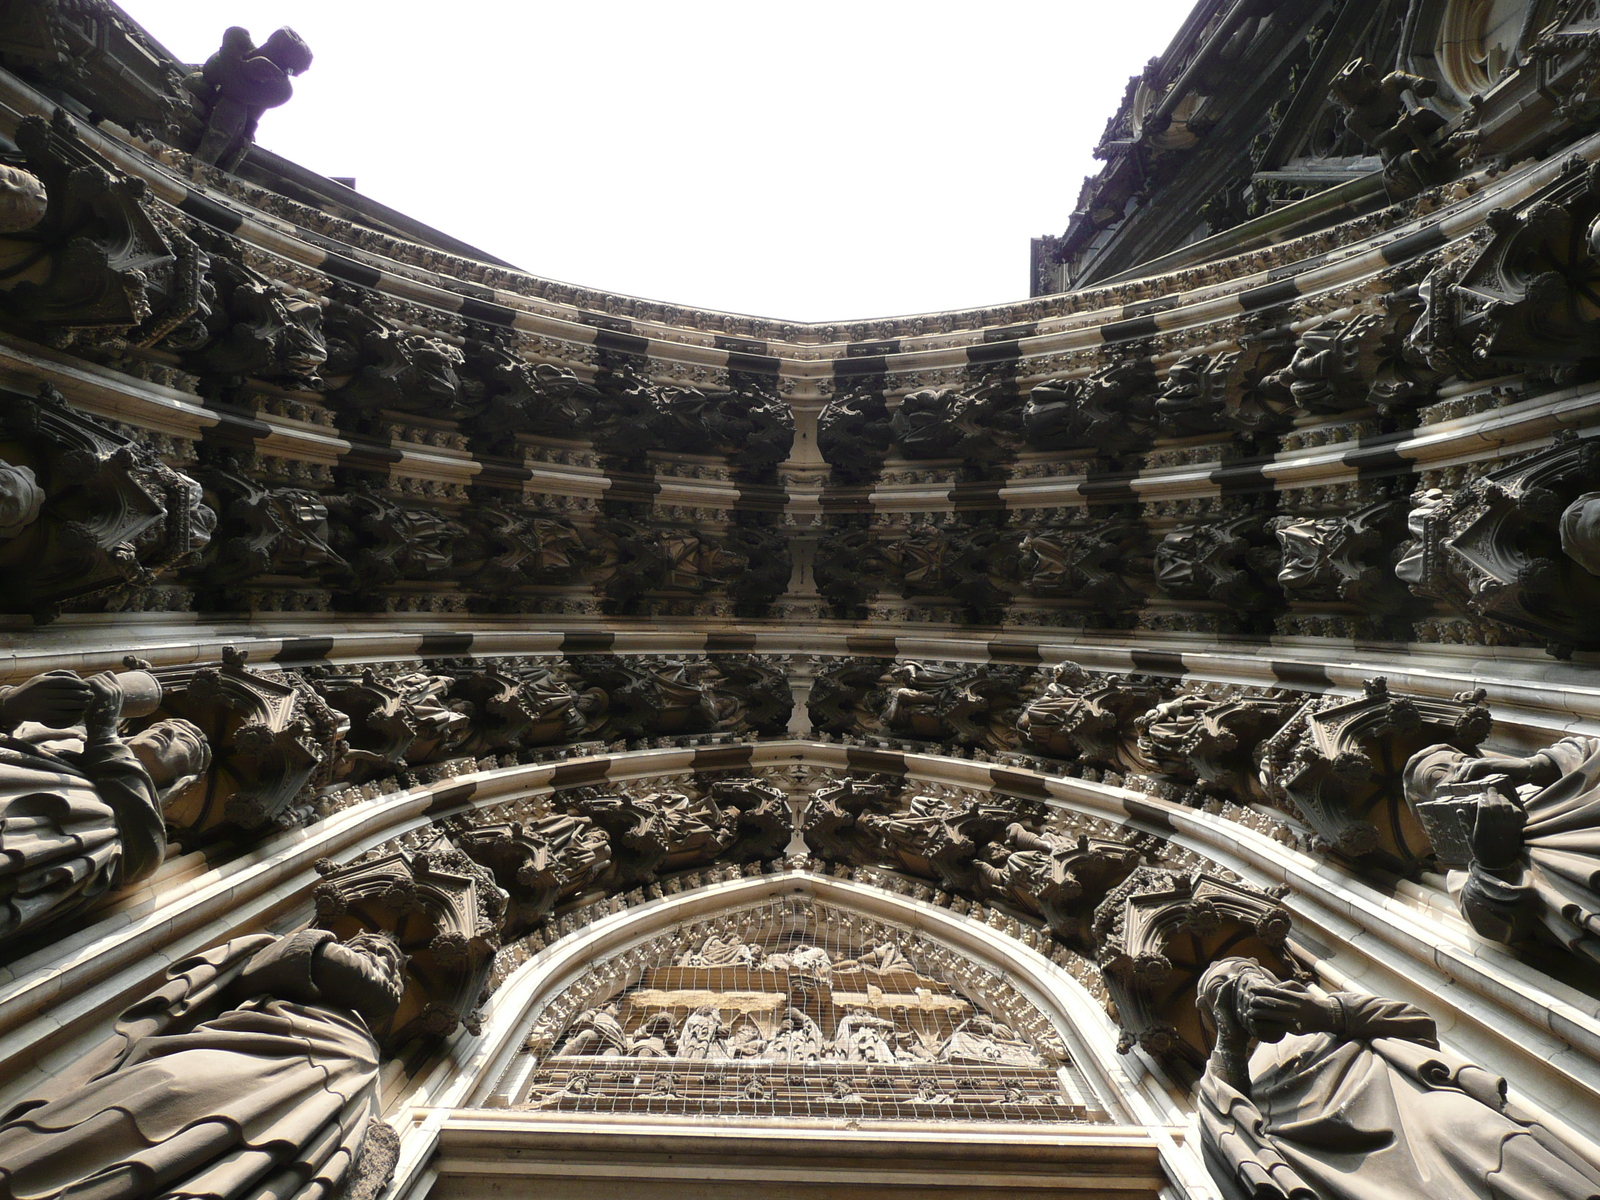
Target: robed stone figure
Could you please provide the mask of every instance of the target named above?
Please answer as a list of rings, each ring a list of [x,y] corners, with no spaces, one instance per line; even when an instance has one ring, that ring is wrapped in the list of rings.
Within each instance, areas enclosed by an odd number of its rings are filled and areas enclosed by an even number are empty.
[[[162,803],[203,779],[212,755],[199,728],[181,719],[161,721],[128,740],[117,733],[125,697],[115,675],[101,674],[84,680],[69,670],[45,673],[13,688],[0,688],[0,942],[78,912],[107,894],[150,875],[162,862],[167,844]],[[82,725],[81,750],[48,741],[52,732]],[[10,732],[19,726],[36,727],[41,740],[22,738]]]
[[[0,1117],[0,1197],[4,1200],[173,1200],[327,1200],[340,1195],[365,1195],[393,1169],[394,1133],[377,1122],[379,1053],[372,1030],[392,1015],[403,990],[404,957],[393,940],[364,934],[342,944],[328,931],[307,930],[285,937],[245,936],[179,962],[169,970],[165,986],[123,1013],[109,1042]]]
[[[1412,805],[1424,804],[1449,790],[1462,791],[1472,784],[1486,784],[1482,794],[1460,802],[1470,859],[1465,872],[1452,872],[1450,884],[1463,913],[1480,934],[1506,944],[1523,941],[1539,931],[1576,953],[1600,962],[1600,737],[1568,736],[1530,757],[1473,756],[1443,744],[1424,749],[1407,761],[1405,791]]]
[[[1217,1039],[1199,1086],[1199,1115],[1206,1165],[1229,1200],[1600,1200],[1600,1167],[1565,1145],[1534,1120],[1519,1117],[1507,1104],[1504,1080],[1439,1048],[1434,1020],[1409,1003],[1347,992],[1325,993],[1295,982],[1282,982],[1251,960],[1235,958],[1216,963],[1202,975],[1197,996],[1203,1017],[1214,1025]]]

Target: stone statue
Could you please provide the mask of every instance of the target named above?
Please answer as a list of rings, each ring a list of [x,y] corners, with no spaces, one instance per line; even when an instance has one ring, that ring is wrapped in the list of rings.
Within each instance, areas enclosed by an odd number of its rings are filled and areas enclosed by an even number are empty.
[[[955,1063],[994,1063],[1012,1066],[1038,1067],[1044,1065],[1043,1060],[1008,1026],[980,1013],[965,1019],[939,1049],[939,1061]]]
[[[124,1012],[111,1039],[0,1118],[0,1152],[7,1196],[92,1195],[110,1200],[137,1200],[160,1193],[169,1196],[306,1200],[342,1193],[359,1179],[381,1186],[394,1165],[397,1141],[377,1120],[379,1053],[372,1031],[393,1013],[402,993],[403,956],[395,941],[364,933],[342,944],[327,930],[306,930],[284,937],[255,935],[239,938],[174,964],[163,987]]]
[[[661,1012],[648,1017],[629,1041],[628,1054],[632,1057],[652,1057],[667,1058],[676,1057],[678,1053],[678,1041],[675,1021],[670,1013]]]
[[[1522,942],[1540,932],[1588,959],[1600,960],[1600,763],[1600,738],[1575,734],[1530,757],[1476,756],[1445,744],[1431,746],[1411,756],[1405,768],[1405,797],[1430,831],[1441,865],[1465,868],[1450,874],[1451,888],[1464,914],[1480,934],[1503,943]],[[1538,788],[1525,798],[1517,790],[1528,785]]]
[[[785,1015],[771,1039],[766,1056],[774,1060],[800,1062],[820,1060],[828,1042],[817,1023],[807,1014],[791,1006],[787,1010]]]
[[[1410,1004],[1347,992],[1327,993],[1304,984],[1282,982],[1254,961],[1230,957],[1211,966],[1199,981],[1200,1014],[1216,1029],[1216,1042],[1198,1088],[1203,1151],[1212,1175],[1228,1200],[1394,1200],[1398,1197],[1469,1200],[1491,1197],[1586,1199],[1600,1196],[1600,1170],[1507,1104],[1504,1080],[1439,1048],[1434,1020]]]
[[[253,141],[260,116],[268,109],[284,105],[293,95],[292,77],[303,73],[311,66],[312,54],[305,42],[288,27],[277,29],[259,48],[254,45],[247,30],[233,26],[225,31],[221,47],[186,84],[209,108],[205,132],[195,153],[198,160],[232,170],[239,165]]]
[[[850,1062],[889,1063],[896,1061],[893,1040],[895,1036],[894,1022],[873,1015],[861,1009],[851,1009],[839,1024],[834,1041],[834,1057]]]
[[[557,1051],[558,1055],[627,1055],[631,1043],[618,1018],[618,1006],[612,1003],[602,1007],[588,1010],[578,1016],[569,1028],[566,1039]]]
[[[884,941],[873,945],[854,959],[845,960],[835,964],[835,969],[843,971],[852,969],[880,973],[899,971],[915,971],[897,941]]]
[[[45,501],[45,494],[38,484],[34,472],[29,468],[0,460],[0,540],[9,540],[16,537],[39,517]]]
[[[210,747],[200,729],[184,719],[164,720],[126,741],[117,733],[124,702],[123,688],[110,673],[82,679],[70,671],[52,671],[0,692],[0,727],[9,731],[24,721],[60,730],[84,723],[83,749],[75,751],[0,733],[0,941],[76,913],[111,892],[148,876],[162,863],[167,843],[162,804],[203,778],[211,762]]]
[[[678,1057],[688,1059],[729,1058],[727,1039],[732,1031],[722,1020],[716,1008],[709,1005],[698,1007],[685,1018],[677,1040]]]

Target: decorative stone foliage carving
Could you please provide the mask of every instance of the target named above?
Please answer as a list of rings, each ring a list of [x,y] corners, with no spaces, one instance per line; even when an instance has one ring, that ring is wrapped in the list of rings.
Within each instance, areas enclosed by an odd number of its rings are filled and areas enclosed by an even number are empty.
[[[157,571],[182,565],[208,545],[216,515],[203,502],[196,481],[162,464],[148,447],[67,406],[58,392],[46,385],[34,399],[0,396],[0,436],[6,437],[0,472],[0,602],[6,610],[47,619],[62,605],[82,606],[96,596],[112,596],[152,581]]]
[[[1201,1070],[1208,1056],[1213,1036],[1201,1026],[1195,1004],[1196,986],[1209,965],[1223,957],[1243,957],[1261,963],[1280,976],[1299,978],[1303,974],[1284,946],[1291,924],[1288,911],[1271,895],[1208,873],[1184,874],[1142,866],[1110,893],[1094,914],[1093,935],[1098,948],[1098,962],[1112,999],[1114,1017],[1123,1031],[1120,1047],[1125,1052],[1136,1044],[1154,1056]]]
[[[404,988],[396,1012],[372,1031],[390,1054],[417,1037],[444,1038],[461,1026],[475,1034],[481,1026],[480,1011],[506,911],[507,898],[488,871],[471,860],[444,833],[433,831],[414,847],[374,851],[343,866],[326,861],[318,866],[324,877],[314,890],[318,925],[347,940],[365,933],[387,934],[405,955]]]
[[[1367,680],[1365,697],[1355,700],[1311,699],[1267,742],[1261,753],[1261,779],[1270,797],[1297,810],[1333,852],[1402,873],[1413,871],[1428,860],[1432,849],[1424,829],[1405,802],[1403,771],[1407,759],[1425,746],[1444,743],[1469,752],[1489,733],[1491,718],[1480,691],[1460,694],[1451,701],[1391,695],[1384,679]]]

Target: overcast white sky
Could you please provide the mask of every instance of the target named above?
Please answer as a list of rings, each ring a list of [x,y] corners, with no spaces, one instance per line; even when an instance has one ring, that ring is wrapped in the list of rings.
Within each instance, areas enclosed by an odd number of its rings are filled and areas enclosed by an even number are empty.
[[[802,321],[874,317],[1010,301],[1027,296],[1028,238],[1063,230],[1083,177],[1098,166],[1089,155],[1130,76],[1167,45],[1194,0],[992,0],[981,3],[807,0],[803,3],[595,0],[119,0],[176,55],[199,62],[217,48],[225,25],[243,24],[259,42],[280,24],[295,27],[316,55],[288,105],[262,118],[260,144],[325,175],[354,176],[360,191],[538,275],[672,302]]]

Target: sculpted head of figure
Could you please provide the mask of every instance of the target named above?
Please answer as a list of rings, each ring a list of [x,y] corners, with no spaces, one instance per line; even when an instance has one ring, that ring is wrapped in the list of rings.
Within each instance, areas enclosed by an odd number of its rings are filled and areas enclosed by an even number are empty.
[[[339,969],[334,973],[322,976],[320,981],[331,998],[349,1005],[376,1026],[389,1018],[397,1008],[405,990],[407,957],[395,939],[385,931],[366,931],[324,948],[324,956],[336,962]]]
[[[1224,1026],[1245,1026],[1244,1012],[1248,1003],[1248,992],[1253,986],[1278,983],[1275,976],[1255,961],[1243,958],[1227,958],[1212,964],[1202,975],[1197,987],[1197,1005],[1203,1021],[1213,1034]]]
[[[0,461],[0,541],[14,538],[37,519],[45,501],[45,493],[38,485],[31,468]]]
[[[282,27],[271,34],[258,50],[258,54],[275,63],[290,75],[298,75],[309,69],[313,60],[312,52],[307,44],[292,28]]]
[[[1437,744],[1418,751],[1407,761],[1403,778],[1404,793],[1407,800],[1414,804],[1432,799],[1438,786],[1450,780],[1459,766],[1471,759],[1471,755],[1446,744]]]
[[[203,780],[211,764],[212,754],[208,740],[198,726],[180,717],[157,722],[126,741],[128,747],[149,773],[160,792],[163,805],[168,805]]]
[[[1576,563],[1592,574],[1600,576],[1600,492],[1589,492],[1577,498],[1562,513],[1559,524],[1560,539],[1563,552]]]
[[[33,228],[45,217],[48,206],[46,190],[40,180],[28,171],[15,167],[0,165],[0,234],[22,232]]]

